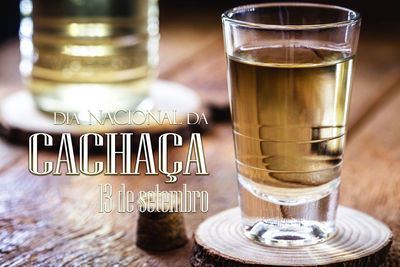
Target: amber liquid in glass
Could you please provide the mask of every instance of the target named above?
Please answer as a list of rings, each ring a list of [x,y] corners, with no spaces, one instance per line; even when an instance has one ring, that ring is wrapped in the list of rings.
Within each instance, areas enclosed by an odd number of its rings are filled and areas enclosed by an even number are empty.
[[[63,0],[59,1],[37,0],[33,2],[33,34],[31,38],[33,50],[29,51],[29,45],[21,46],[22,61],[21,68],[25,83],[32,93],[39,107],[45,111],[86,111],[90,109],[109,111],[120,109],[133,108],[147,96],[150,82],[154,77],[157,64],[158,41],[157,2],[152,0],[122,0],[114,1]],[[29,36],[23,36],[21,43],[29,41]]]
[[[234,52],[232,56],[228,56],[228,79],[229,83],[236,159],[243,217],[249,234],[252,228],[256,230],[258,221],[263,219],[255,217],[262,210],[266,217],[280,219],[310,218],[310,225],[320,225],[321,235],[333,231],[334,227],[326,218],[316,218],[307,212],[309,204],[323,210],[318,213],[330,215],[337,207],[337,191],[340,180],[345,133],[353,65],[353,57],[348,57],[341,52],[331,50],[316,45],[311,47],[299,46],[269,45],[271,46],[242,47]],[[323,203],[332,203],[328,207]],[[308,221],[302,221],[306,226]]]

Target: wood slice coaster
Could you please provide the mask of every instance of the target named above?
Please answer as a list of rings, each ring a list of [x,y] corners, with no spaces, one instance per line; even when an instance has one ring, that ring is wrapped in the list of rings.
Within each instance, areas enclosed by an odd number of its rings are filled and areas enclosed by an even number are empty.
[[[314,245],[295,248],[280,248],[260,245],[246,238],[242,232],[239,208],[234,208],[220,213],[204,221],[195,232],[193,254],[191,260],[192,266],[311,266],[379,266],[383,265],[392,241],[392,234],[389,228],[384,224],[370,216],[355,210],[340,205],[337,216],[337,234],[328,241]]]
[[[182,121],[183,125],[158,124],[153,121],[153,123],[140,125],[112,125],[109,123],[102,125],[84,125],[83,123],[79,125],[74,124],[70,125],[53,125],[54,115],[52,114],[43,113],[37,109],[32,97],[26,90],[22,90],[8,96],[1,101],[0,106],[0,134],[7,138],[10,142],[26,144],[30,135],[39,132],[51,134],[54,138],[55,148],[62,133],[71,133],[75,145],[75,141],[81,134],[92,132],[96,133],[117,132],[131,132],[135,133],[150,132],[156,139],[160,133],[172,132],[181,134],[184,138],[192,132],[202,132],[206,128],[204,124],[198,124],[190,125],[186,124],[187,112],[206,112],[197,93],[189,88],[174,82],[158,80],[154,84],[150,90],[149,97],[138,108],[144,111],[148,110],[153,111],[165,111],[172,112],[176,109],[176,121]]]

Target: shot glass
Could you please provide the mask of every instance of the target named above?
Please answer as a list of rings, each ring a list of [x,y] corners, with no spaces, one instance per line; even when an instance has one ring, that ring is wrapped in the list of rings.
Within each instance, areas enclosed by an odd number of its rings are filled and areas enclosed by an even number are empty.
[[[22,18],[20,28],[20,49],[21,55],[20,70],[24,83],[31,93],[39,109],[49,112],[57,111],[76,112],[91,110],[100,110],[111,112],[122,109],[134,109],[147,97],[151,82],[156,78],[158,63],[158,5],[157,0],[34,0],[21,0],[20,7]]]
[[[335,234],[335,218],[337,209],[347,121],[354,63],[360,28],[360,15],[355,11],[338,6],[304,3],[269,3],[242,6],[226,11],[222,16],[225,47],[227,62],[229,92],[239,189],[239,199],[245,236],[262,244],[287,247],[313,244],[325,241]]]

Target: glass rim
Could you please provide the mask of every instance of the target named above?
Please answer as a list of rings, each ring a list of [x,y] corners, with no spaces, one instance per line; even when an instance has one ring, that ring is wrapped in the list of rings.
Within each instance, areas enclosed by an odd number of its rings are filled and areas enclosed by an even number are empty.
[[[297,2],[275,2],[271,3],[264,3],[244,5],[232,8],[224,12],[222,16],[223,21],[226,21],[243,26],[254,28],[277,30],[296,30],[319,29],[341,27],[349,25],[358,23],[361,19],[360,13],[351,9],[335,5],[313,3]],[[352,14],[351,18],[344,20],[330,23],[295,25],[288,25],[270,24],[250,22],[244,20],[236,19],[232,18],[233,14],[237,13],[238,11],[249,10],[253,10],[257,8],[268,7],[290,7],[288,6],[299,7],[304,7],[325,8],[334,10],[345,11]]]

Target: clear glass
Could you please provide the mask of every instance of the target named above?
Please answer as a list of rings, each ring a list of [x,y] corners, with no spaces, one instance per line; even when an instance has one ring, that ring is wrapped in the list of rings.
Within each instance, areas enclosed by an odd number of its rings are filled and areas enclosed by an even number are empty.
[[[228,81],[239,188],[239,199],[245,236],[262,244],[287,247],[314,244],[328,239],[334,235],[342,162],[354,62],[360,27],[360,17],[357,12],[336,6],[302,3],[271,3],[237,7],[224,13],[222,17],[228,73]]]
[[[20,28],[20,50],[21,54],[20,69],[24,83],[30,90],[38,107],[42,110],[49,112],[56,111],[77,112],[91,110],[101,110],[110,112],[121,109],[133,109],[147,97],[150,84],[156,76],[156,71],[158,64],[158,9],[157,0],[34,0],[21,0],[20,7],[22,18]]]

